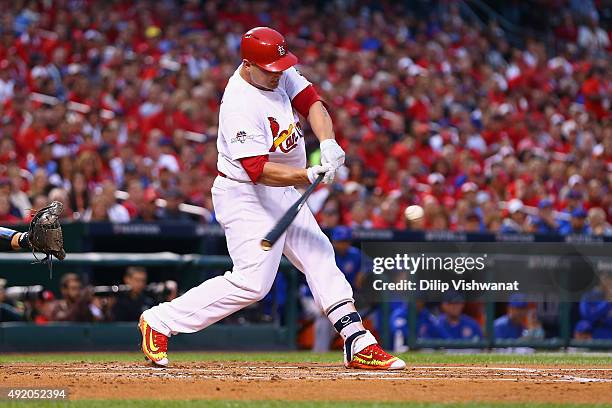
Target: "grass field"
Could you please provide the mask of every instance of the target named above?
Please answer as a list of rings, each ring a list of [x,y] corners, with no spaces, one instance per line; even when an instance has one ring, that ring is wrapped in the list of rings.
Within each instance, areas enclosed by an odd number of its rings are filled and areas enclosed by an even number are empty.
[[[406,361],[408,365],[413,364],[512,364],[547,365],[596,366],[612,365],[612,353],[580,353],[576,354],[556,353],[514,354],[484,353],[472,354],[432,353],[422,353],[410,352],[397,355]],[[306,351],[294,352],[172,352],[170,356],[173,362],[224,361],[267,361],[293,363],[305,362],[340,363],[342,358],[341,352],[313,353]],[[0,364],[4,364],[20,362],[39,363],[58,362],[72,363],[85,362],[97,363],[104,362],[133,362],[142,360],[142,354],[137,352],[89,353],[80,353],[60,353],[0,354]]]
[[[46,407],[66,406],[75,407],[193,407],[199,406],[214,407],[332,407],[336,408],[353,407],[421,407],[426,408],[471,407],[612,407],[612,379],[600,384],[586,384],[597,388],[581,388],[575,384],[557,383],[541,389],[547,393],[560,391],[571,392],[603,393],[603,403],[595,402],[581,404],[580,398],[567,399],[572,403],[563,403],[564,397],[547,402],[512,401],[514,392],[535,393],[533,400],[537,401],[539,381],[527,382],[508,392],[510,401],[479,401],[477,395],[472,402],[468,393],[458,400],[452,398],[452,393],[440,394],[440,401],[418,401],[417,391],[427,399],[440,388],[443,392],[447,383],[438,382],[437,378],[425,378],[429,369],[448,368],[448,380],[463,380],[453,376],[453,367],[485,370],[483,376],[465,379],[465,386],[488,387],[506,386],[515,380],[485,382],[488,371],[500,366],[503,374],[504,367],[529,370],[533,367],[540,367],[545,371],[564,367],[568,370],[592,370],[612,377],[612,354],[600,353],[569,354],[559,353],[539,353],[526,355],[506,354],[470,354],[418,353],[413,352],[400,355],[410,367],[419,367],[419,376],[392,379],[407,380],[394,384],[390,381],[349,381],[344,377],[327,381],[322,377],[318,381],[321,386],[338,386],[333,392],[342,393],[345,388],[342,384],[364,384],[369,387],[394,385],[390,392],[402,392],[409,397],[414,386],[416,401],[407,400],[393,401],[367,401],[338,399],[305,401],[277,399],[272,392],[268,400],[265,393],[281,386],[280,382],[254,380],[254,387],[264,387],[263,393],[251,400],[237,388],[231,388],[231,392],[209,398],[209,393],[179,395],[177,399],[170,400],[148,396],[147,399],[131,398],[110,400],[86,398],[68,402],[13,402],[0,400],[0,406],[13,407],[41,406]],[[166,381],[183,381],[179,385],[184,387],[187,382],[202,381],[193,386],[208,384],[217,380],[197,376],[198,368],[225,367],[230,371],[243,365],[248,368],[237,376],[222,381],[223,387],[244,381],[239,376],[249,372],[248,366],[259,368],[266,365],[292,369],[302,364],[311,364],[310,370],[317,371],[319,367],[328,373],[340,373],[353,370],[345,370],[340,367],[341,354],[337,352],[320,354],[305,352],[260,353],[218,352],[174,352],[170,356],[177,371],[168,370],[163,373],[179,373]],[[0,354],[0,378],[14,386],[13,379],[21,379],[23,384],[29,384],[22,370],[31,369],[31,378],[45,381],[45,368],[50,372],[82,368],[86,372],[90,366],[94,371],[99,366],[103,372],[106,367],[123,367],[121,373],[138,372],[143,369],[142,356],[138,353],[47,353],[43,354]],[[313,387],[312,379],[299,380],[295,378],[291,380],[282,378],[291,393],[300,393],[305,386]],[[111,387],[117,381],[125,386],[123,378],[106,383],[107,377],[92,377],[93,383]],[[181,380],[180,371],[193,370],[193,380]],[[139,377],[137,383],[131,382],[126,385],[136,387],[147,380]],[[461,386],[458,381],[448,381],[449,386]],[[491,376],[499,376],[499,372],[491,372]],[[33,380],[29,387],[35,386],[37,380]],[[150,380],[164,380],[158,377]],[[426,383],[420,380],[433,380]]]

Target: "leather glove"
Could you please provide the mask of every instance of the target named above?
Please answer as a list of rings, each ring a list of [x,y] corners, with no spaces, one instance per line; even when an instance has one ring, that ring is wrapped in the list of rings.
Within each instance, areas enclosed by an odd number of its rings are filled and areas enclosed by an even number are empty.
[[[335,170],[342,166],[345,161],[345,153],[343,150],[334,139],[327,139],[320,142],[321,158],[321,165],[329,165]]]
[[[55,201],[49,205],[41,209],[34,214],[30,224],[28,232],[23,234],[19,242],[20,247],[28,245],[31,247],[33,255],[37,262],[47,264],[50,274],[50,279],[52,272],[52,262],[53,256],[62,261],[67,255],[64,249],[63,234],[61,226],[59,222],[59,218],[63,212],[63,203]],[[45,253],[46,257],[39,260],[35,253],[36,251]],[[27,243],[21,240],[27,240]]]
[[[31,247],[33,252],[36,251],[43,252],[47,257],[44,261],[51,260],[52,255],[60,260],[64,259],[66,255],[64,248],[62,227],[59,222],[59,218],[63,212],[63,203],[56,201],[36,212],[31,221],[29,229],[27,233],[27,238]],[[20,242],[20,246],[23,244]]]
[[[335,169],[328,165],[316,165],[307,169],[307,175],[309,180],[312,185],[320,174],[325,174],[323,179],[323,183],[327,184],[331,184],[335,176]]]

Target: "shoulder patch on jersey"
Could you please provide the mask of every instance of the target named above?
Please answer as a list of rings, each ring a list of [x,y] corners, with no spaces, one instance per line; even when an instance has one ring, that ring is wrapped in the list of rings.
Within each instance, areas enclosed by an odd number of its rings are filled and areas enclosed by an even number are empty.
[[[244,143],[248,140],[253,140],[255,136],[251,135],[247,135],[245,131],[238,131],[235,138],[232,138],[230,141],[231,144],[239,142],[240,143]]]

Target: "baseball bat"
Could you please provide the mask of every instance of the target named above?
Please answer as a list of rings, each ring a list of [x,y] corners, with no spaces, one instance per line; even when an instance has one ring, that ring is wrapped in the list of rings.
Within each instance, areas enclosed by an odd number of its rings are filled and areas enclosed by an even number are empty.
[[[285,213],[275,225],[266,235],[261,241],[261,248],[265,251],[269,251],[280,236],[284,233],[295,218],[307,200],[314,190],[320,183],[323,179],[325,173],[321,173],[317,178],[308,188],[303,194]]]

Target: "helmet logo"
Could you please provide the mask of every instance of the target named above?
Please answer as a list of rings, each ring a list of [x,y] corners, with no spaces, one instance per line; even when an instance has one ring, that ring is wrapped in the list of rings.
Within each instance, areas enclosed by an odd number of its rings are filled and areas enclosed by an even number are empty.
[[[286,51],[284,45],[278,45],[278,51],[280,56],[282,56],[286,55]]]

